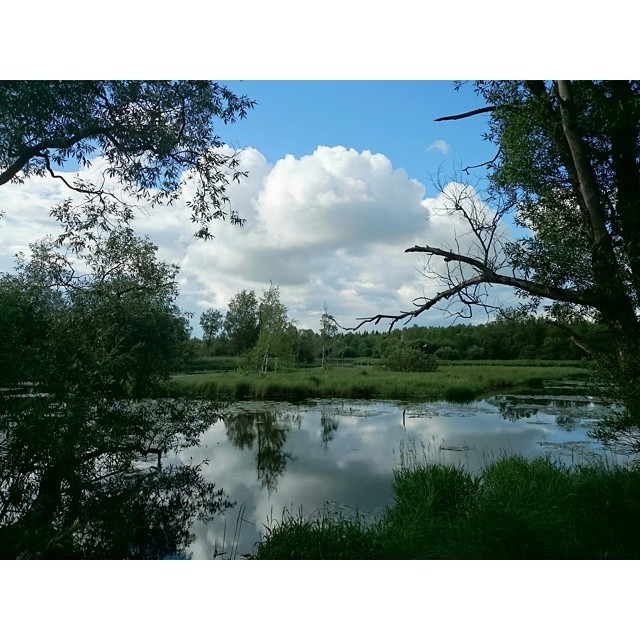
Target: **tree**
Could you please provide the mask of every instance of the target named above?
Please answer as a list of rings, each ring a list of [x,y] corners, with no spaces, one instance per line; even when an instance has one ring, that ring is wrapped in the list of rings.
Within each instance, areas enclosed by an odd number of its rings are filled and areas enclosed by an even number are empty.
[[[327,304],[325,303],[320,323],[320,332],[322,343],[322,347],[321,368],[324,368],[325,359],[330,350],[329,346],[339,331],[335,319],[328,312]]]
[[[603,363],[616,396],[626,409],[600,436],[612,442],[624,442],[636,451],[640,450],[640,319],[640,219],[637,214],[640,197],[640,83],[633,81],[494,81],[476,83],[477,93],[488,105],[471,112],[445,117],[439,120],[455,120],[484,113],[489,115],[487,138],[498,146],[497,156],[481,165],[488,170],[489,187],[484,200],[470,186],[455,184],[444,192],[445,214],[465,220],[472,242],[465,247],[454,243],[446,248],[419,244],[405,251],[419,253],[427,259],[426,274],[438,277],[443,290],[433,296],[416,299],[412,310],[393,315],[380,314],[364,320],[378,322],[386,317],[392,324],[415,317],[439,304],[457,302],[460,313],[488,303],[488,287],[499,284],[515,290],[525,311],[544,313],[551,320],[565,327],[575,342]],[[575,330],[584,319],[607,327],[614,348],[603,352],[591,338],[594,333]],[[520,238],[509,240],[499,232],[506,215],[524,230]]]
[[[214,338],[219,334],[223,327],[223,314],[218,310],[212,309],[208,309],[201,314],[200,321],[200,325],[203,330],[203,335],[208,345],[209,345]]]
[[[203,478],[200,465],[168,464],[166,458],[194,445],[218,415],[214,406],[155,399],[182,355],[188,336],[188,324],[176,306],[176,269],[155,259],[153,244],[137,238],[128,229],[117,235],[111,234],[86,247],[86,255],[66,255],[55,249],[51,240],[34,246],[32,259],[22,261],[15,276],[4,275],[0,281],[0,296],[8,313],[2,318],[12,342],[3,345],[3,357],[21,363],[4,378],[0,398],[0,555],[5,558],[159,558],[183,552],[191,539],[190,527],[195,518],[208,519],[229,504],[220,490]],[[23,386],[28,381],[34,394]]]
[[[246,174],[239,171],[238,153],[226,147],[213,128],[219,122],[227,124],[245,116],[255,103],[214,82],[157,81],[10,82],[0,82],[0,185],[23,182],[33,176],[47,176],[65,183],[71,196],[53,209],[52,215],[63,225],[58,239],[46,239],[32,246],[32,257],[21,259],[17,275],[1,274],[0,415],[0,555],[9,558],[157,558],[182,552],[191,539],[190,526],[195,518],[208,519],[229,504],[220,490],[204,480],[200,465],[179,464],[178,453],[195,444],[218,415],[214,405],[151,399],[166,394],[163,384],[184,356],[189,334],[188,320],[176,307],[176,267],[156,260],[154,245],[135,236],[129,226],[137,206],[172,204],[189,186],[191,215],[199,237],[209,238],[211,221],[223,218],[240,225],[243,219],[231,208],[225,187]],[[91,165],[91,179],[68,179],[60,170],[85,170]]]
[[[83,200],[75,206],[70,199],[54,209],[55,216],[76,233],[89,230],[98,222],[107,226],[113,218],[129,220],[133,212],[130,206],[112,206],[126,198],[145,205],[169,204],[178,198],[186,185],[190,185],[192,220],[198,227],[196,236],[210,238],[210,223],[217,218],[229,218],[232,223],[241,223],[241,217],[231,208],[225,190],[230,180],[239,180],[244,174],[238,170],[238,154],[226,148],[214,129],[215,122],[230,123],[245,116],[255,103],[244,96],[237,96],[222,84],[206,81],[1,81],[0,86],[0,186],[9,182],[22,182],[33,175],[48,176],[63,181],[72,193],[82,196]],[[95,161],[99,175],[92,182],[78,178],[71,182],[58,172],[63,167],[85,169]]]
[[[275,356],[277,361],[278,357],[284,360],[290,359],[293,355],[296,340],[295,329],[287,316],[287,308],[280,300],[278,287],[271,283],[268,289],[264,290],[259,305],[259,335],[253,351],[258,370],[265,374],[268,369],[269,358]]]
[[[257,340],[259,332],[259,323],[258,302],[254,291],[242,290],[231,298],[224,322],[224,331],[231,344],[232,353],[244,353],[252,349]]]

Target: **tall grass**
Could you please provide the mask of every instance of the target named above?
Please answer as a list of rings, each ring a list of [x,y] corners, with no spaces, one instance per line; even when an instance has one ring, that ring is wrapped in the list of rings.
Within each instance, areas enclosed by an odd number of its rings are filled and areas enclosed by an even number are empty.
[[[640,559],[640,541],[637,524],[640,520],[640,469],[591,464],[587,466],[565,467],[546,458],[528,460],[520,456],[504,456],[491,462],[477,475],[441,463],[417,464],[397,470],[394,479],[394,503],[377,523],[369,524],[344,516],[286,519],[270,528],[256,555],[258,559],[281,558],[332,559],[344,558],[383,559]]]
[[[436,372],[393,372],[380,367],[365,367],[298,369],[261,374],[242,370],[175,376],[168,387],[168,394],[224,400],[243,399],[301,400],[321,397],[411,399],[446,399],[452,401],[465,401],[502,391],[541,390],[544,380],[562,379],[571,376],[585,377],[589,372],[578,367],[545,367],[543,376],[539,367],[529,366],[517,366],[469,365],[442,365]]]

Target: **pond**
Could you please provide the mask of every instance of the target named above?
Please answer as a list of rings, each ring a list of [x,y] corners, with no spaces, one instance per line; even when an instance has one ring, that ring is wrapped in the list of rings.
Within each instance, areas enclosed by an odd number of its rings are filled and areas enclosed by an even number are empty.
[[[589,398],[566,396],[500,396],[467,404],[443,402],[323,401],[295,405],[281,402],[239,402],[225,408],[223,416],[203,436],[201,445],[182,454],[196,463],[208,459],[203,475],[223,489],[236,506],[208,523],[197,522],[193,529],[196,539],[188,552],[192,559],[230,558],[239,559],[253,552],[267,525],[281,519],[284,511],[307,516],[324,509],[357,512],[371,518],[379,517],[392,500],[393,469],[412,462],[433,461],[461,465],[473,472],[502,453],[518,453],[528,457],[543,454],[570,464],[604,454],[603,448],[587,434],[608,408]]]

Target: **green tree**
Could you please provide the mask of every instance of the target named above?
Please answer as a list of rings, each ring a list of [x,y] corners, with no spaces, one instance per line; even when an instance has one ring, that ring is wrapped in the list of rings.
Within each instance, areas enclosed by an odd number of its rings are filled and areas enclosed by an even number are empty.
[[[204,480],[199,465],[168,464],[166,459],[197,443],[200,435],[218,415],[213,405],[192,406],[178,401],[154,400],[180,358],[188,337],[188,324],[176,306],[176,268],[156,260],[153,245],[126,230],[86,247],[86,254],[73,253],[73,261],[46,241],[33,247],[33,258],[21,262],[17,274],[0,279],[0,296],[9,311],[2,320],[12,339],[3,354],[23,361],[13,368],[0,393],[0,554],[5,558],[157,558],[182,552],[191,540],[190,527],[195,518],[209,518],[229,504],[220,490]],[[20,384],[28,380],[35,394]]]
[[[254,290],[242,290],[231,298],[224,322],[224,333],[230,344],[231,352],[237,354],[245,353],[252,349],[258,339],[259,326],[258,301]]]
[[[264,290],[259,305],[259,335],[253,350],[254,359],[258,370],[265,374],[268,369],[270,358],[275,358],[274,363],[276,367],[278,360],[286,362],[291,359],[294,353],[296,340],[295,329],[287,316],[287,308],[280,300],[279,287],[271,283],[268,289]]]
[[[91,230],[97,221],[106,225],[114,217],[127,220],[132,214],[131,207],[113,207],[123,194],[142,204],[151,206],[173,202],[188,184],[191,198],[188,203],[199,237],[210,238],[210,223],[217,218],[228,218],[234,223],[241,223],[241,218],[230,206],[226,188],[230,180],[239,180],[244,174],[238,170],[238,153],[227,149],[213,127],[218,122],[227,124],[245,116],[255,103],[244,96],[237,96],[222,84],[206,81],[1,81],[0,86],[0,186],[9,182],[22,182],[34,174],[63,180],[72,193],[83,197],[78,205],[69,200],[55,208],[54,213],[73,232]],[[87,168],[98,157],[105,161],[93,167],[93,182],[77,179],[71,183],[58,173],[62,167]]]
[[[640,449],[640,308],[640,219],[637,214],[640,197],[640,83],[635,81],[479,81],[475,87],[486,105],[476,110],[440,119],[453,120],[485,113],[489,116],[487,137],[497,145],[497,156],[483,165],[488,170],[489,188],[484,199],[469,185],[453,185],[444,191],[445,214],[463,218],[474,240],[464,252],[458,246],[440,247],[419,244],[406,250],[426,255],[433,273],[440,278],[441,293],[420,300],[413,310],[401,314],[373,316],[370,320],[390,319],[392,323],[413,318],[441,303],[460,302],[462,311],[488,304],[488,286],[499,285],[514,288],[526,311],[538,311],[565,327],[574,340],[603,363],[615,394],[626,408],[614,425],[599,432],[601,437]],[[603,353],[591,339],[592,333],[576,330],[578,320],[604,324],[610,333],[614,349]],[[502,233],[504,216],[511,216],[524,231],[521,237],[509,241]]]
[[[325,361],[329,354],[331,349],[331,346],[338,332],[338,328],[335,319],[328,312],[327,304],[325,303],[320,323],[320,332],[322,344],[321,367],[324,368]]]
[[[439,367],[437,358],[431,355],[427,355],[417,350],[401,346],[392,350],[387,355],[384,361],[385,366],[389,369],[394,371],[415,372],[419,372],[436,371]]]
[[[212,309],[208,309],[201,314],[199,323],[203,331],[204,338],[208,345],[212,342],[212,340],[218,336],[223,327],[224,321],[223,314],[218,310]]]
[[[297,353],[296,359],[299,364],[312,364],[316,361],[318,337],[311,329],[296,330],[296,341],[297,345],[296,349]]]
[[[152,243],[135,237],[129,226],[137,205],[149,207],[172,203],[189,187],[191,215],[199,237],[211,238],[210,225],[216,218],[242,223],[225,193],[230,181],[240,179],[238,153],[226,148],[214,126],[243,118],[255,103],[214,82],[156,81],[0,82],[0,186],[36,175],[62,180],[71,196],[51,211],[62,226],[61,236],[34,244],[31,259],[22,259],[16,275],[1,274],[0,417],[0,552],[3,557],[149,558],[182,552],[191,539],[190,526],[195,518],[207,519],[228,504],[221,491],[203,479],[200,466],[180,463],[179,453],[194,444],[217,416],[215,406],[149,399],[165,393],[162,385],[185,354],[189,333],[188,321],[176,305],[176,267],[157,261]],[[84,169],[93,163],[90,180],[68,179],[59,171]]]

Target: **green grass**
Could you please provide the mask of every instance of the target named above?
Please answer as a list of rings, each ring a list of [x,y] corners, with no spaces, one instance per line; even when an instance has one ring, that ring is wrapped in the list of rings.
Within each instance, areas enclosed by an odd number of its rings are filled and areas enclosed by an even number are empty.
[[[505,456],[488,464],[479,475],[472,475],[461,469],[436,463],[416,465],[396,471],[394,482],[394,503],[380,520],[372,524],[344,513],[324,513],[311,519],[285,514],[281,522],[270,526],[256,553],[256,559],[633,559],[640,559],[640,538],[637,524],[640,520],[640,469],[609,467],[604,464],[567,468],[544,458],[527,460],[519,456]]]
[[[392,372],[378,366],[357,366],[341,368],[310,368],[271,372],[264,375],[254,372],[238,370],[174,376],[168,389],[169,394],[192,397],[204,397],[216,400],[251,399],[260,400],[285,400],[296,401],[313,398],[338,397],[342,398],[433,399],[445,399],[453,401],[467,401],[501,391],[538,391],[543,388],[543,381],[586,377],[589,371],[579,366],[552,365],[541,368],[536,365],[519,365],[497,366],[493,364],[467,364],[442,364],[437,371],[420,373],[408,372]]]

